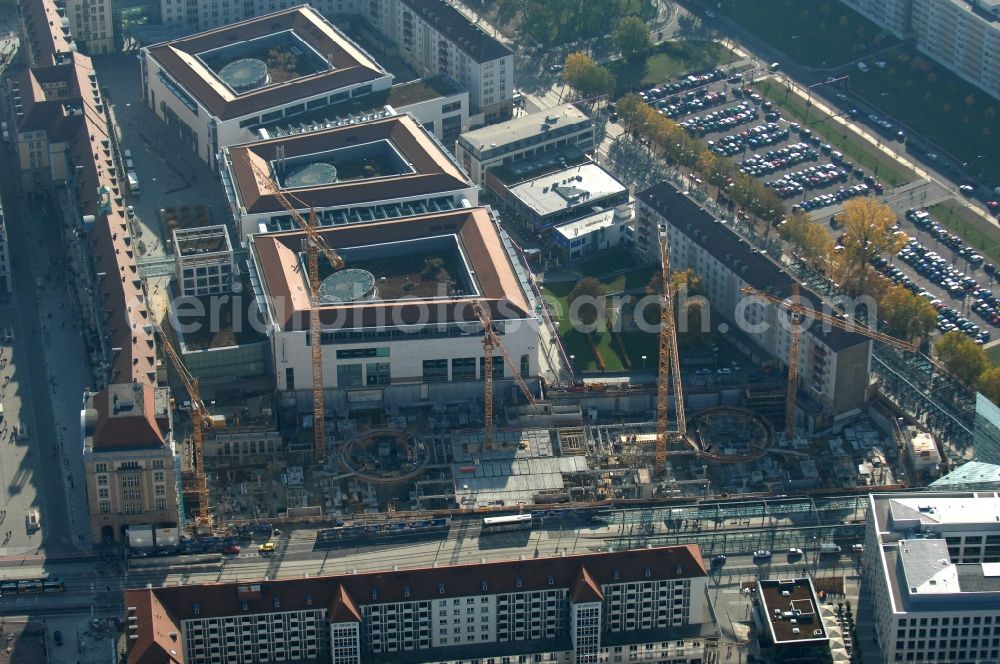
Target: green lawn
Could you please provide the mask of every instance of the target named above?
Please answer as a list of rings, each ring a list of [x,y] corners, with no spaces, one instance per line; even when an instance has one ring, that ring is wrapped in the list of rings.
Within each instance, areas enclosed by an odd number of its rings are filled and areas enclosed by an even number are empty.
[[[994,365],[1000,365],[1000,345],[996,345],[986,350],[986,355],[991,361]]]
[[[1000,112],[1000,102],[912,49],[902,48],[884,56],[889,66],[884,70],[873,66],[868,73],[853,71],[849,81],[852,91],[866,98],[875,106],[954,156],[960,163],[967,163],[970,174],[984,177],[993,187],[1000,183],[1000,128],[997,117]]]
[[[869,52],[899,43],[897,39],[866,18],[836,0],[702,0],[703,6],[720,11],[737,22],[757,37],[802,64],[815,67],[831,67],[848,62]]]
[[[978,249],[989,262],[1000,265],[1000,228],[954,201],[945,202],[928,208],[928,212],[940,223],[954,233],[961,236],[966,243]]]
[[[781,83],[771,80],[762,80],[755,84],[760,93],[783,108],[785,119],[793,119],[809,127],[826,142],[845,154],[850,161],[873,173],[890,186],[898,186],[915,180],[916,176],[911,170],[900,164],[891,157],[879,151],[863,139],[852,134],[846,127],[835,120],[822,114],[815,108],[807,105],[807,100],[790,91]]]
[[[643,62],[637,65],[624,60],[614,60],[604,64],[616,78],[616,97],[648,85],[663,83],[682,73],[702,70],[732,63],[735,55],[723,45],[708,41],[670,41],[656,46]]]
[[[599,258],[583,263],[579,266],[584,274],[593,274],[604,286],[606,294],[644,289],[657,267],[653,266],[635,267],[635,259],[626,252],[610,252]],[[599,366],[585,335],[574,329],[568,313],[569,309],[567,299],[576,282],[568,281],[543,284],[543,292],[555,317],[558,313],[557,326],[567,353],[575,356],[574,365],[576,371],[600,371]],[[657,346],[656,335],[635,331],[626,331],[621,334],[624,347],[635,371],[641,370],[641,355],[647,355],[647,371],[654,362]],[[605,364],[604,370],[610,372],[621,371],[626,368],[619,345],[612,334],[606,329],[597,329],[591,336]],[[633,267],[628,273],[616,274],[618,270]]]

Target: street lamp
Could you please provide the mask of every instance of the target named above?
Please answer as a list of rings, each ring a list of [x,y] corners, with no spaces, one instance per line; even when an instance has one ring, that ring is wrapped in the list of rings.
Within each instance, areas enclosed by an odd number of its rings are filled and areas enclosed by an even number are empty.
[[[570,367],[571,373],[575,373],[575,354],[571,354],[569,355],[570,363]]]
[[[645,369],[645,364],[647,359],[647,355],[641,355],[642,366],[642,370],[644,373]]]

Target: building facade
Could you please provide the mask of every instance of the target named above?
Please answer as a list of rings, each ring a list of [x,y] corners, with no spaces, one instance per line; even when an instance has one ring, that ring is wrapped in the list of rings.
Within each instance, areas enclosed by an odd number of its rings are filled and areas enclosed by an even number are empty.
[[[170,431],[169,390],[145,384],[114,384],[98,393],[86,394],[81,418],[82,426],[84,475],[91,525],[91,536],[94,543],[123,541],[127,527],[154,523],[176,526],[180,520],[178,483],[180,478],[179,465]]]
[[[680,664],[704,661],[707,636],[714,634],[706,596],[706,573],[698,547],[685,546],[504,562],[294,580],[154,588],[126,591],[129,664],[150,661],[201,663],[252,661],[312,661],[342,664],[377,662],[496,664],[519,662],[592,662],[667,661]]]
[[[910,36],[912,28],[911,24],[914,0],[840,0],[845,4],[899,38],[905,38]]]
[[[377,30],[394,42],[402,59],[424,77],[441,71],[447,73],[468,91],[473,112],[483,119],[472,124],[491,124],[509,119],[513,112],[514,69],[513,52],[488,34],[448,3],[441,0],[369,0],[361,3],[361,13]]]
[[[671,267],[676,270],[692,269],[701,280],[700,285],[713,311],[725,318],[727,326],[733,324],[762,352],[787,366],[790,349],[788,314],[774,304],[742,295],[742,289],[748,287],[785,297],[791,296],[794,279],[776,263],[758,251],[732,230],[671,185],[663,182],[636,195],[636,251],[647,259],[659,261],[659,228],[664,228],[667,234]],[[846,412],[862,407],[867,398],[872,347],[868,339],[833,328],[824,329],[819,323],[811,326],[803,324],[799,347],[798,373],[800,392],[807,396],[798,403],[806,409],[811,401],[817,405],[817,415]],[[800,296],[814,307],[821,307],[821,299],[803,287]]]
[[[997,492],[959,492],[876,494],[870,495],[864,565],[872,588],[875,634],[881,650],[881,662],[947,662],[951,664],[978,664],[1000,660],[1000,617],[996,609],[1000,602],[1000,497]]]
[[[0,201],[0,295],[13,292],[12,269],[8,235],[2,203]]]
[[[115,52],[114,26],[112,6],[111,0],[68,0],[65,4],[66,12],[72,33],[81,45],[83,50],[90,55]]]
[[[172,230],[177,282],[183,296],[217,295],[231,292],[233,285],[236,268],[233,251],[225,224],[191,229],[176,229]]]
[[[896,36],[902,38],[914,38],[918,49],[962,78],[1000,99],[1000,2],[996,0],[842,0],[847,4]]]
[[[504,165],[509,166],[525,159],[540,156],[546,152],[569,146],[577,148],[581,152],[589,152],[595,148],[595,129],[592,120],[572,104],[565,104],[541,112],[524,115],[497,125],[477,129],[461,135],[456,146],[456,157],[477,184],[483,183],[485,171],[490,168]]]
[[[262,124],[284,121],[317,109],[390,88],[393,78],[373,58],[307,4],[183,38],[144,48],[140,54],[144,100],[163,122],[177,131],[178,137],[214,168],[220,152],[224,147],[256,138],[252,129]]]
[[[912,26],[917,48],[964,79],[1000,99],[1000,3],[981,0],[972,3],[961,0],[914,0]]]

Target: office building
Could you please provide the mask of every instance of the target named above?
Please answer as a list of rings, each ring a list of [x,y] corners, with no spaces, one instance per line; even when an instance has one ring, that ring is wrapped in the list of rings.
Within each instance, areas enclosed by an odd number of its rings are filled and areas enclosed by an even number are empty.
[[[875,632],[883,662],[947,662],[951,664],[979,664],[1000,660],[1000,538],[1000,494],[994,492],[872,494],[869,498],[865,567],[872,594]]]
[[[569,147],[576,148],[581,154],[595,149],[595,130],[592,120],[572,104],[564,104],[547,110],[521,116],[502,123],[477,129],[461,135],[456,147],[456,157],[476,183],[484,183],[486,170],[503,165],[509,167],[524,159],[537,158],[547,152]]]
[[[242,242],[252,233],[297,229],[297,225],[272,191],[262,184],[248,161],[271,178],[298,208],[304,219],[312,208],[321,227],[363,223],[477,205],[477,189],[450,154],[413,118],[385,113],[369,120],[287,135],[224,149],[223,179]]]
[[[982,393],[977,393],[975,415],[973,423],[973,452],[975,461],[993,464],[1000,464],[1000,408]]]
[[[236,268],[233,251],[225,224],[191,229],[176,229],[172,230],[175,264],[175,272],[181,296],[191,296],[216,295],[231,292]]]
[[[820,664],[833,661],[829,635],[824,624],[815,590],[809,578],[793,578],[789,579],[761,579],[756,582],[756,592],[753,598],[753,620],[759,636],[755,644],[766,661],[784,664]]]
[[[221,148],[255,138],[252,128],[260,124],[288,120],[306,112],[391,87],[392,77],[369,55],[308,5],[304,5],[145,48],[140,55],[145,103],[205,161],[215,167]]]
[[[180,477],[179,458],[175,454],[170,425],[169,392],[168,388],[157,388],[147,383],[112,384],[99,392],[86,394],[81,416],[84,474],[93,543],[123,541],[128,526],[156,523],[177,526],[180,511],[178,485]]]
[[[485,365],[481,326],[471,308],[477,301],[490,308],[494,325],[520,375],[528,381],[540,375],[537,304],[512,246],[488,208],[466,208],[414,216],[323,228],[323,237],[343,258],[347,268],[334,272],[321,257],[320,313],[322,328],[324,386],[328,389],[327,401],[344,414],[352,408],[388,407],[392,404],[443,401],[454,398],[470,399],[470,388],[478,395]],[[308,320],[310,305],[300,231],[253,235],[249,242],[251,281],[260,285],[257,296],[272,344],[277,389],[296,393],[304,400],[310,399],[312,370]],[[492,366],[494,380],[512,380],[513,374],[497,353]]]
[[[400,663],[498,664],[516,662],[596,662],[667,661],[680,664],[704,661],[706,637],[715,634],[705,596],[707,575],[697,546],[679,546],[618,552],[273,581],[174,586],[125,591],[128,663],[159,662],[193,664],[250,661],[311,661],[335,664]]]
[[[692,269],[701,280],[700,285],[712,309],[739,332],[729,337],[759,362],[774,358],[787,367],[790,341],[787,313],[775,305],[742,295],[741,290],[747,286],[781,297],[790,297],[795,280],[777,264],[670,184],[663,182],[636,195],[636,252],[650,260],[659,260],[659,227],[664,227],[667,233],[671,266],[675,270]],[[829,415],[861,408],[867,400],[872,345],[866,337],[818,324],[804,327],[800,336],[798,365],[799,393],[798,405],[815,424],[822,425]],[[822,309],[822,300],[808,288],[801,288],[801,296],[806,304]]]
[[[115,52],[114,24],[111,0],[66,0],[65,7],[71,31],[83,51],[90,55]]]
[[[443,0],[369,0],[361,3],[361,13],[376,29],[395,43],[399,56],[422,77],[444,71],[468,91],[473,114],[482,118],[473,125],[490,124],[510,119],[513,110],[514,70],[513,52],[463,15],[460,11]]]

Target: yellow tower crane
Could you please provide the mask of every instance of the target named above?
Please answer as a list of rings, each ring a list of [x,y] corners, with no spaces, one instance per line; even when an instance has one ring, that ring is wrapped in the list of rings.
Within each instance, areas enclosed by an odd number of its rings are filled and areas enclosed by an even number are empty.
[[[276,198],[302,230],[306,233],[307,263],[310,294],[310,335],[312,355],[313,391],[314,462],[321,465],[326,458],[321,331],[319,313],[320,304],[319,291],[320,284],[318,262],[318,252],[322,252],[335,270],[344,267],[344,261],[329,245],[319,232],[314,208],[310,208],[308,222],[303,218],[271,176],[261,168],[255,164],[250,156],[246,155],[244,160],[254,174],[259,184]]]
[[[194,476],[199,505],[195,518],[196,526],[200,528],[211,528],[214,523],[209,504],[210,500],[204,461],[203,432],[209,423],[208,411],[201,397],[198,381],[190,372],[184,364],[159,325],[154,323],[154,329],[160,339],[162,347],[181,380],[190,398],[190,414],[192,422],[192,437]]]
[[[657,422],[655,460],[657,469],[666,470],[668,439],[673,436],[683,440],[686,436],[686,422],[682,381],[680,369],[669,256],[669,250],[665,231],[660,231],[661,271],[663,290],[661,301],[661,312],[657,385]],[[677,426],[672,432],[668,425],[669,395],[668,377],[672,379]]]
[[[785,434],[789,441],[794,436],[795,424],[798,368],[798,353],[801,324],[804,316],[846,331],[856,333],[877,341],[905,350],[913,352],[917,350],[916,344],[877,331],[853,322],[803,306],[800,299],[799,285],[794,283],[791,298],[782,298],[747,286],[740,291],[744,294],[758,298],[788,310],[791,318],[790,333],[787,394],[786,399]]]
[[[492,449],[494,429],[493,424],[493,378],[492,361],[494,350],[499,350],[503,359],[522,392],[530,404],[534,405],[538,402],[521,376],[519,369],[507,351],[500,337],[493,328],[492,318],[488,304],[477,300],[472,307],[484,330],[483,346],[484,350],[484,366],[483,371],[485,420],[484,445],[485,449]]]

